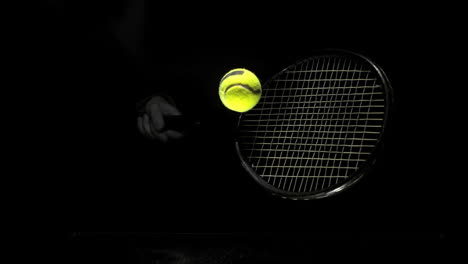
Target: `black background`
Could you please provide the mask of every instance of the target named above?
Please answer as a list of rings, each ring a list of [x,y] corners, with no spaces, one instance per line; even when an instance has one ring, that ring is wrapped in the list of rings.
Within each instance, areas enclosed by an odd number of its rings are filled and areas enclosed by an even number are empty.
[[[118,1],[113,5],[89,3],[65,4],[60,1],[51,1],[39,23],[35,25],[39,33],[34,39],[41,56],[37,61],[44,70],[43,80],[55,93],[65,110],[59,113],[65,130],[70,129],[78,135],[74,140],[66,139],[66,148],[74,153],[62,156],[59,161],[63,187],[59,190],[64,203],[61,207],[72,230],[140,231],[156,241],[162,238],[153,234],[193,233],[198,234],[293,234],[296,238],[317,237],[318,241],[343,241],[340,248],[360,247],[358,241],[374,241],[368,237],[392,241],[393,245],[402,241],[406,250],[418,245],[437,247],[445,243],[450,219],[448,208],[447,172],[441,169],[443,147],[437,139],[445,134],[449,120],[439,114],[438,107],[442,107],[444,96],[437,92],[444,84],[444,70],[433,66],[445,64],[445,53],[433,51],[450,46],[450,32],[440,29],[433,17],[425,16],[419,9],[399,6],[336,7],[340,4],[285,7],[255,9],[244,2],[209,10],[199,4],[164,6],[154,3],[146,3],[143,32],[144,38],[136,42],[134,51],[113,35],[109,23],[122,17],[127,4]],[[387,74],[394,89],[395,102],[383,152],[373,173],[349,190],[335,197],[314,201],[287,201],[271,197],[260,189],[239,166],[231,136],[237,115],[224,108],[217,97],[217,84],[222,75],[233,68],[242,67],[253,70],[263,82],[282,69],[322,48],[348,49],[369,57],[382,67]],[[128,108],[132,92],[136,101],[161,90],[172,95],[184,113],[191,119],[201,121],[202,127],[181,143],[167,146],[156,145],[138,136],[131,139],[130,130],[136,121]],[[97,233],[78,234],[97,243]],[[107,233],[105,241],[121,241]],[[71,232],[68,238],[72,240],[81,236]]]

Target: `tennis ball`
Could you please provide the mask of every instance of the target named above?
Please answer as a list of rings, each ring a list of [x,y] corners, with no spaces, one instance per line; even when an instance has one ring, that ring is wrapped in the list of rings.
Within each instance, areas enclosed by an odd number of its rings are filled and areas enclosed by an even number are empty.
[[[238,112],[246,112],[252,109],[260,100],[262,91],[260,81],[255,74],[248,70],[242,68],[238,68],[230,71],[223,76],[219,85],[219,95],[222,102],[228,109]]]

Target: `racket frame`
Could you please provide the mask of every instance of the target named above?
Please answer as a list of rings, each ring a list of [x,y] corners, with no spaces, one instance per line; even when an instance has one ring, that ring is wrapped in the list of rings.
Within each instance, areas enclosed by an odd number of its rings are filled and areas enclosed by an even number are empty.
[[[369,64],[381,80],[385,95],[385,110],[381,133],[380,133],[375,146],[365,163],[359,169],[340,184],[326,188],[322,190],[304,193],[291,192],[279,189],[271,185],[261,178],[248,162],[244,158],[241,152],[237,136],[235,139],[235,147],[242,166],[252,177],[262,187],[273,195],[286,199],[297,200],[308,200],[319,199],[332,196],[342,192],[346,190],[361,180],[366,175],[368,175],[376,163],[378,154],[382,148],[384,135],[388,126],[390,113],[394,101],[393,94],[393,89],[387,76],[383,69],[372,60],[365,56],[358,53],[341,49],[328,49],[312,52],[313,55],[288,66],[276,74],[262,85],[262,87],[268,84],[286,71],[318,56],[333,55],[339,55],[349,57],[353,57],[365,63]],[[238,120],[237,128],[239,128],[243,116],[241,113]]]

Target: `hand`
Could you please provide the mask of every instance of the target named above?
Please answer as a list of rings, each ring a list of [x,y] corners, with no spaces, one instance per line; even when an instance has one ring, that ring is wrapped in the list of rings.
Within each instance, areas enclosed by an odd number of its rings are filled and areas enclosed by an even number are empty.
[[[161,143],[166,143],[183,138],[184,134],[183,131],[177,131],[166,127],[165,118],[173,116],[182,116],[181,112],[178,110],[174,104],[169,103],[167,99],[161,96],[155,96],[148,101],[145,106],[144,113],[140,116],[138,118],[137,122],[138,130],[146,137]]]

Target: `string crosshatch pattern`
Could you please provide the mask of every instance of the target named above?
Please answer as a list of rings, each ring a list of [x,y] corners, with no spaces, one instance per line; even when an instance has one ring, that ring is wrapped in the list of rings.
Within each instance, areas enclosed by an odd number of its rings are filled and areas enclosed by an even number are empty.
[[[236,145],[243,164],[256,180],[275,194],[292,198],[304,199],[324,197],[343,189],[347,185],[362,176],[365,167],[372,163],[375,151],[380,143],[386,122],[389,107],[390,87],[387,79],[379,67],[360,55],[344,52],[332,52],[315,56],[288,67],[263,85],[263,95],[257,106],[240,117],[238,126],[239,132]]]

